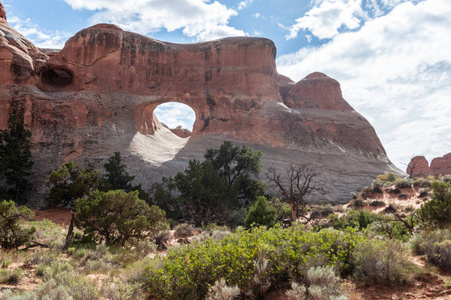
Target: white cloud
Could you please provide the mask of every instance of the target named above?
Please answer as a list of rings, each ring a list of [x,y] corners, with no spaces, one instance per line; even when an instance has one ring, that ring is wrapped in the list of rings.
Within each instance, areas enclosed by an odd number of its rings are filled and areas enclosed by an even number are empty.
[[[40,29],[37,25],[32,23],[29,19],[22,20],[14,16],[8,17],[8,22],[10,26],[19,32],[32,42],[36,46],[41,48],[60,49],[64,47],[65,41],[73,35],[67,32],[55,31],[44,31]]]
[[[361,7],[362,0],[322,0],[320,1],[316,1],[315,6],[302,17],[297,19],[295,24],[289,28],[290,33],[286,36],[287,40],[297,37],[299,32],[304,29],[310,31],[315,36],[321,39],[330,38],[338,34],[340,28],[345,27],[352,30],[357,28],[361,25],[361,20],[365,15]]]
[[[155,108],[154,112],[160,122],[166,124],[170,128],[176,128],[177,126],[181,126],[192,131],[194,123],[196,119],[194,111],[187,105],[175,102],[170,102],[162,104]]]
[[[315,71],[321,71],[338,80],[341,84],[344,96],[353,107],[371,121],[377,132],[392,161],[400,167],[406,169],[401,163],[408,161],[411,155],[442,156],[451,151],[451,58],[450,54],[451,44],[451,2],[447,0],[427,0],[416,4],[409,2],[399,4],[388,14],[368,21],[358,31],[339,34],[328,43],[318,47],[304,48],[295,53],[278,58],[278,72],[298,80]]]
[[[91,19],[91,23],[100,23],[105,22],[117,24],[123,29],[144,34],[147,34],[164,29],[171,32],[182,28],[184,34],[189,37],[194,37],[198,40],[214,39],[229,36],[244,36],[245,32],[228,25],[230,18],[239,14],[235,10],[228,8],[217,1],[211,2],[208,0],[144,0],[126,1],[126,3],[122,0],[64,0],[75,9],[79,9],[98,10]]]
[[[255,13],[251,15],[253,16],[253,17],[257,19],[261,17],[261,14],[259,13]]]
[[[251,3],[254,1],[252,0],[246,0],[241,2],[240,2],[238,6],[238,10],[241,10],[245,8]]]

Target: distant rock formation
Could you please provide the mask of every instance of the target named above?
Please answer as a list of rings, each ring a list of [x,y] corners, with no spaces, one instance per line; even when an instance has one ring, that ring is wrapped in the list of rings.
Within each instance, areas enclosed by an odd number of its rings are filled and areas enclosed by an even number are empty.
[[[262,165],[283,167],[293,163],[313,163],[321,166],[329,193],[316,199],[330,201],[347,201],[351,191],[358,191],[372,181],[376,175],[389,171],[399,174],[403,173],[391,164],[372,126],[343,99],[339,82],[321,73],[313,73],[297,83],[277,72],[275,60],[277,47],[269,39],[248,37],[230,38],[194,44],[175,44],[159,41],[137,34],[124,31],[115,25],[101,24],[82,30],[68,40],[61,51],[43,53],[19,33],[7,25],[5,10],[0,10],[0,91],[0,128],[6,128],[9,112],[21,114],[32,132],[32,150],[34,165],[34,189],[30,205],[38,207],[46,194],[45,179],[51,170],[72,159],[81,165],[100,169],[114,151],[120,151],[129,170],[144,187],[166,176],[182,170],[191,158],[202,159],[206,148],[218,147],[225,139],[240,145],[247,144],[263,152]],[[196,119],[191,137],[182,148],[171,151],[171,145],[167,142],[159,153],[152,137],[162,128],[153,112],[157,105],[171,101],[187,104],[196,112]],[[139,137],[139,153],[131,150],[131,144]],[[152,152],[142,154],[147,145]],[[159,135],[158,143],[165,134]]]
[[[441,157],[434,158],[431,162],[430,167],[428,162],[424,156],[416,156],[412,158],[407,167],[406,173],[413,177],[426,177],[431,175],[434,176],[446,175],[451,174],[451,152]]]
[[[187,138],[191,136],[192,134],[192,132],[190,130],[182,128],[182,126],[177,126],[176,128],[170,129],[172,133],[173,133],[178,136],[182,138]]]

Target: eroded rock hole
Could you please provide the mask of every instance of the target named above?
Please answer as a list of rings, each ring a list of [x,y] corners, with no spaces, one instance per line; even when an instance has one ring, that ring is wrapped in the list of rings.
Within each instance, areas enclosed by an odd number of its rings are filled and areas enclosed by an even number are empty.
[[[62,69],[54,68],[56,69],[50,69],[46,70],[41,73],[41,81],[45,84],[55,86],[65,86],[71,84],[73,80],[73,76],[72,75],[69,71]]]
[[[187,105],[181,103],[173,102],[169,102],[167,103],[161,104],[155,108],[154,113],[157,118],[159,122],[169,129],[174,133],[180,137],[186,138],[191,136],[192,134],[194,122],[196,121],[196,117],[195,113],[193,109]]]

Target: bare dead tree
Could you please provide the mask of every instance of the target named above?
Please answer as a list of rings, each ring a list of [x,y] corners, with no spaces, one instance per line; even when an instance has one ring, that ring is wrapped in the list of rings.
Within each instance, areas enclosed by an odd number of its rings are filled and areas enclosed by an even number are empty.
[[[281,196],[281,200],[286,202],[290,205],[291,211],[291,219],[294,223],[297,219],[302,211],[303,214],[306,205],[305,198],[308,195],[316,193],[323,194],[327,193],[323,187],[325,185],[318,181],[322,175],[317,166],[310,164],[292,164],[284,170],[280,172],[274,167],[269,168],[266,174],[268,180],[268,184],[277,190]]]
[[[424,174],[422,172],[418,170],[420,167],[422,160],[421,160],[416,156],[412,155],[411,158],[410,162],[408,164],[404,163],[403,164],[407,166],[406,173],[408,173],[410,179],[411,178],[424,176]]]

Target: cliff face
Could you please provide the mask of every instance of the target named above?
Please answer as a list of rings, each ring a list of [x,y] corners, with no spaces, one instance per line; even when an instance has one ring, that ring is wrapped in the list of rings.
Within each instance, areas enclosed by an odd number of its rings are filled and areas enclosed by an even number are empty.
[[[122,30],[114,25],[100,24],[81,31],[68,40],[62,51],[44,54],[17,32],[10,28],[0,12],[0,127],[5,129],[10,111],[22,114],[33,134],[32,145],[35,164],[33,206],[39,206],[46,192],[43,183],[51,170],[70,160],[82,164],[100,168],[114,151],[121,151],[130,172],[145,186],[183,169],[190,158],[201,158],[207,148],[219,146],[223,140],[230,140],[237,144],[248,144],[264,152],[264,167],[275,165],[282,167],[291,163],[312,163],[321,165],[330,188],[329,200],[347,200],[350,191],[358,190],[369,183],[376,175],[386,171],[399,172],[389,161],[377,136],[370,124],[343,99],[338,82],[320,73],[314,73],[297,83],[277,73],[275,62],[276,49],[272,41],[260,38],[230,38],[203,43],[182,45],[167,43]],[[191,138],[170,151],[163,147],[158,132],[162,127],[152,112],[158,105],[170,101],[180,102],[191,106],[197,115]],[[140,153],[133,150],[138,139],[141,144]],[[161,160],[162,155],[169,158]]]

